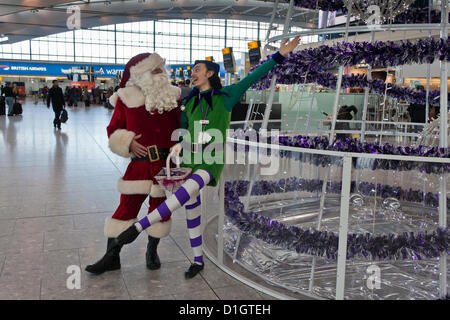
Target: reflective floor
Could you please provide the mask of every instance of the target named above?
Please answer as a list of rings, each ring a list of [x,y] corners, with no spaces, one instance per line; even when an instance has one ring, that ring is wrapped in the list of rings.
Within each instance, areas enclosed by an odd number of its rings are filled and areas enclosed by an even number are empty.
[[[85,266],[98,260],[105,253],[106,241],[103,232],[105,218],[112,215],[119,202],[119,194],[116,189],[117,181],[130,161],[113,154],[108,148],[106,129],[113,111],[94,105],[87,108],[83,106],[68,108],[69,119],[60,132],[53,129],[53,111],[40,102],[36,105],[29,100],[23,103],[23,116],[0,116],[0,299],[203,299],[242,299],[259,300],[272,298],[245,285],[223,272],[207,259],[205,269],[194,279],[184,280],[184,270],[191,263],[192,255],[187,234],[183,208],[174,214],[171,234],[162,240],[158,250],[162,265],[161,270],[151,271],[145,267],[146,236],[141,235],[136,242],[122,249],[121,255],[122,269],[94,276],[84,271]],[[82,270],[78,289],[73,287],[77,284],[73,277],[78,266]],[[139,217],[146,215],[148,206],[143,205]]]

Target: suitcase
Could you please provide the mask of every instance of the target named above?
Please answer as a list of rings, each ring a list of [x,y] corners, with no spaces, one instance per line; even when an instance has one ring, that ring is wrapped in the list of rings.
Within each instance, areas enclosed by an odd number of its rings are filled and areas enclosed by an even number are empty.
[[[5,115],[6,113],[6,106],[5,99],[4,97],[0,97],[0,115]]]
[[[13,105],[13,114],[17,115],[21,115],[23,111],[22,106],[20,103],[16,102]]]

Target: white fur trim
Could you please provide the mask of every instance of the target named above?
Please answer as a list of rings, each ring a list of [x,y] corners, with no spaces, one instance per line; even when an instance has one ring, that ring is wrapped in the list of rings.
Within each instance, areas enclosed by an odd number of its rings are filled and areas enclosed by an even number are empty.
[[[109,138],[109,147],[111,151],[123,157],[128,158],[134,156],[129,150],[130,145],[132,141],[136,134],[134,132],[123,129],[118,129],[112,133]]]
[[[143,73],[147,71],[152,71],[158,67],[164,67],[165,61],[163,58],[156,53],[154,53],[149,56],[135,65],[131,67],[130,68],[130,74],[139,74]]]
[[[137,219],[124,220],[120,220],[108,217],[105,221],[104,232],[105,237],[110,238],[115,238],[121,233],[127,229],[132,225],[138,221]]]
[[[145,104],[145,97],[142,91],[139,87],[135,86],[126,86],[128,87],[120,88],[117,92],[117,94],[125,105],[129,108],[137,108]]]
[[[150,194],[150,192],[152,188],[152,180],[124,180],[120,178],[117,184],[117,188],[120,193],[123,194],[131,195],[136,194]]]
[[[162,222],[158,222],[153,224],[145,230],[150,236],[157,238],[162,238],[168,236],[171,230],[172,220],[172,219],[167,220],[169,221]]]
[[[166,197],[165,191],[161,186],[157,184],[153,184],[151,187],[150,196],[156,198]]]
[[[116,92],[109,98],[109,102],[112,106],[116,107],[115,106],[117,102],[118,96],[117,92]]]

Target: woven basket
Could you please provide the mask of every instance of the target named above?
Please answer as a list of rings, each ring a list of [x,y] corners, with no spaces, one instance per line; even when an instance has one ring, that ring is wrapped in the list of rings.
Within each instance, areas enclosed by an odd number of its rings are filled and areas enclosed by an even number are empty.
[[[192,169],[190,168],[180,167],[179,157],[175,156],[177,159],[176,164],[176,168],[170,168],[170,160],[173,155],[171,153],[167,158],[166,163],[166,167],[161,170],[155,177],[156,180],[161,187],[168,191],[173,192],[177,190],[189,177],[191,174]]]

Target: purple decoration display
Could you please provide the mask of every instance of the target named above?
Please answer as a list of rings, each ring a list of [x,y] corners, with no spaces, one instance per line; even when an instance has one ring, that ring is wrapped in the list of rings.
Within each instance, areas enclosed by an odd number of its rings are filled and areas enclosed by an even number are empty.
[[[401,13],[394,18],[393,24],[415,24],[436,23],[441,23],[441,11],[434,9],[430,10],[430,17],[428,8],[410,8],[405,11]],[[449,21],[450,19],[450,12],[449,14]]]
[[[332,232],[312,230],[307,230],[294,226],[287,226],[279,222],[252,212],[244,212],[243,205],[239,200],[236,188],[228,181],[225,185],[225,213],[232,224],[242,231],[268,243],[282,247],[289,250],[294,250],[298,253],[313,255],[336,260],[337,256],[339,239],[337,235]],[[399,235],[392,234],[374,235],[369,233],[363,234],[347,234],[347,259],[358,258],[364,258],[372,260],[415,259],[432,258],[439,257],[442,252],[450,253],[450,233],[448,228],[439,228],[433,232],[406,233]]]
[[[405,11],[401,13],[394,18],[393,24],[404,24],[433,23],[441,23],[441,12],[437,10],[433,9],[430,10],[430,18],[429,15],[429,8],[410,8]],[[348,11],[344,4],[343,0],[294,0],[294,6],[302,8],[311,9],[319,9],[325,11],[341,11],[344,13]],[[289,3],[291,0],[284,0]]]
[[[291,53],[282,64],[276,66],[258,82],[253,85],[253,89],[266,89],[270,87],[270,81],[273,75],[277,75],[277,84],[315,83],[325,87],[335,89],[337,82],[337,76],[326,71],[340,66],[355,65],[363,63],[378,67],[396,66],[415,63],[431,63],[437,59],[444,61],[450,61],[450,38],[444,39],[427,38],[412,42],[408,41],[399,43],[378,41],[373,43],[365,42],[343,42],[333,46],[324,45],[314,48],[310,48]],[[386,89],[386,85],[383,81],[375,79],[368,81],[365,75],[356,75],[350,74],[342,77],[342,88],[368,87],[371,92],[384,95]],[[412,88],[406,88],[387,83],[387,95],[392,98],[405,100],[411,103],[425,104],[426,91],[415,92]],[[431,90],[429,97],[430,106],[439,105],[439,91]]]
[[[345,10],[345,8],[344,4],[342,0],[295,0],[294,2],[294,6],[302,8],[311,9],[319,9],[325,11],[330,11]],[[288,0],[286,0],[286,2],[291,2]]]
[[[398,186],[394,186],[378,184],[376,185],[370,182],[359,182],[358,186],[355,181],[351,181],[351,193],[358,193],[367,196],[375,196],[375,190],[377,195],[384,199],[390,197],[403,201],[423,203],[427,206],[435,208],[439,207],[439,194],[429,192],[424,195],[423,191],[410,189],[406,190]],[[269,181],[261,180],[254,183],[251,195],[258,196],[295,191],[318,192],[322,191],[323,180],[317,179],[306,179],[294,177],[283,179],[276,181]],[[229,182],[230,188],[234,189],[237,196],[243,196],[247,195],[249,185],[249,181],[240,180]],[[327,182],[326,192],[336,194],[341,194],[342,182],[339,181]],[[447,198],[447,205],[450,210],[450,198]]]
[[[294,137],[282,136],[277,137],[279,145],[291,147],[344,152],[408,156],[425,157],[450,158],[450,148],[429,147],[423,146],[416,147],[408,146],[395,146],[388,143],[382,144],[376,143],[361,142],[356,139],[348,139],[342,140],[338,139],[330,145],[328,138],[319,136],[313,137],[299,135]],[[432,173],[439,174],[450,172],[450,164],[427,162],[420,162],[396,160],[380,159],[371,159],[367,162],[354,161],[352,167],[362,169],[369,168],[373,170],[391,170],[402,171],[417,170],[428,174]],[[300,154],[296,152],[281,150],[277,150],[281,158],[286,157],[299,158],[300,161],[311,163],[317,166],[340,165],[340,160],[334,156],[310,154]],[[242,129],[238,129],[234,133],[235,138],[243,140],[247,137],[246,131]],[[259,132],[252,132],[259,142]],[[277,143],[268,137],[267,142],[272,144]],[[234,144],[235,151],[238,151],[238,145]],[[249,146],[245,146],[245,150],[249,150]]]

